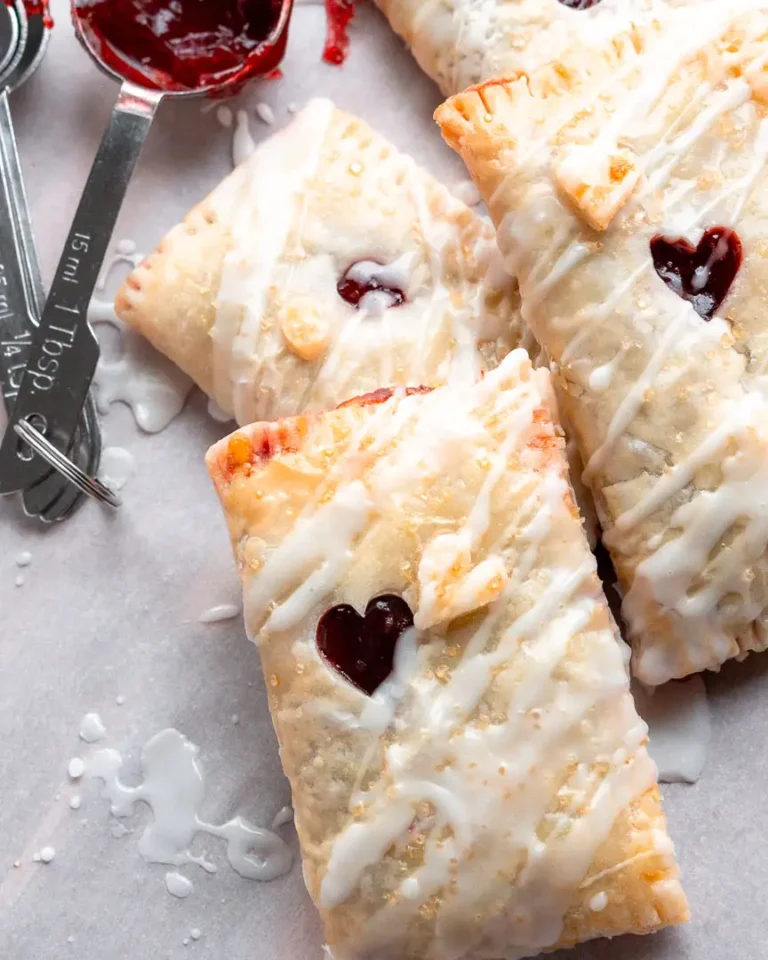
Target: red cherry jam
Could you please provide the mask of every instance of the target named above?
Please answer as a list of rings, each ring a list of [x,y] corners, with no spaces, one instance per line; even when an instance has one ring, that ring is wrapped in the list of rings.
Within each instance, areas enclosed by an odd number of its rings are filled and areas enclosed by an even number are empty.
[[[290,12],[290,2],[284,4],[278,0],[94,0],[75,0],[75,14],[99,43],[99,54],[119,73],[146,87],[168,90],[194,90],[222,83],[237,83],[257,73],[267,73],[276,67],[284,52],[285,32],[276,41],[274,34],[280,24],[284,8]]]
[[[326,37],[323,53],[323,59],[330,64],[341,65],[346,59],[349,47],[349,35],[348,30],[355,11],[355,0],[325,0],[326,18],[327,22]]]
[[[54,24],[49,12],[49,0],[24,0],[24,6],[28,18],[35,16],[41,16],[45,27],[51,29]]]
[[[413,626],[413,615],[406,601],[395,595],[386,594],[370,600],[362,617],[351,605],[341,604],[330,608],[321,618],[317,626],[316,641],[321,655],[327,663],[359,689],[371,696],[392,672],[395,647],[402,633]]]
[[[742,246],[738,235],[728,227],[716,226],[707,230],[696,247],[684,239],[671,240],[661,235],[655,236],[650,243],[651,253],[656,272],[672,291],[683,299],[691,303],[698,314],[706,321],[710,320],[725,299],[742,262]]]
[[[350,266],[337,285],[337,291],[340,297],[351,305],[359,308],[361,301],[366,294],[378,291],[387,295],[391,301],[389,306],[394,307],[402,305],[406,300],[405,294],[400,288],[385,282],[372,271],[362,271],[360,275],[353,276],[354,270],[359,264],[367,261],[359,261]],[[387,269],[382,264],[383,270]]]

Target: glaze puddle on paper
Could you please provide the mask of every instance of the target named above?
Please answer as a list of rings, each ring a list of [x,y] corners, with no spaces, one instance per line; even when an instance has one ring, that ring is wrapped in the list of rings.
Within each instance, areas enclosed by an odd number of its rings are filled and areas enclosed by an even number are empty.
[[[219,825],[205,821],[200,814],[205,798],[205,778],[198,758],[199,748],[175,729],[166,729],[151,738],[143,747],[141,755],[142,780],[137,786],[129,786],[120,777],[124,761],[120,753],[112,748],[100,750],[89,759],[87,765],[88,774],[103,781],[102,795],[110,801],[112,815],[119,819],[133,815],[137,801],[142,801],[151,809],[153,820],[144,830],[139,841],[139,852],[146,861],[178,867],[188,864],[196,865],[211,873],[216,872],[216,866],[203,855],[195,857],[189,849],[197,833],[226,840],[226,856],[234,870],[247,879],[268,881],[287,873],[291,868],[293,856],[285,841],[273,830],[253,826],[239,816]],[[170,874],[166,876],[166,886],[171,885],[174,896],[184,896],[185,885]]]
[[[119,332],[121,348],[120,356],[115,360],[108,359],[102,354],[95,377],[96,399],[99,412],[105,416],[113,403],[122,402],[129,406],[138,424],[145,432],[155,433],[164,429],[181,412],[193,382],[158,352],[141,336],[125,327],[116,315],[111,301],[95,296],[89,307],[88,318],[92,325],[107,324]],[[137,252],[132,241],[121,241],[107,263],[96,290],[102,294],[114,269],[123,264],[133,267],[142,261],[143,255]]]
[[[658,688],[645,688],[635,683],[633,689],[637,710],[649,726],[649,752],[657,765],[661,782],[697,782],[705,766],[711,733],[710,716],[705,686],[701,676],[695,676],[683,681],[672,681]]]

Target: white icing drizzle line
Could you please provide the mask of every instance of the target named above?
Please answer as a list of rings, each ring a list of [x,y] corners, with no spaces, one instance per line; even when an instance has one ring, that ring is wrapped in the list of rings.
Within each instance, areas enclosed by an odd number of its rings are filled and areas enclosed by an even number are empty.
[[[192,385],[191,379],[151,346],[145,339],[124,325],[117,316],[111,301],[94,296],[88,309],[88,320],[91,325],[108,324],[119,332],[122,353],[118,360],[107,360],[102,353],[94,379],[97,406],[103,417],[114,402],[122,402],[129,406],[138,424],[145,432],[156,433],[164,429],[182,410]],[[99,293],[104,293],[114,270],[124,264],[135,268],[144,258],[132,240],[120,240],[116,246],[114,254],[107,260],[96,288]],[[125,457],[115,454],[112,465],[120,474],[124,483],[132,473]],[[119,467],[114,463],[118,459],[123,459]]]
[[[396,348],[408,347],[407,359],[413,383],[476,378],[480,371],[479,336],[504,338],[509,332],[486,324],[485,284],[460,277],[448,288],[445,277],[445,251],[448,244],[460,242],[459,203],[446,196],[446,208],[433,211],[427,189],[428,179],[410,158],[393,151],[388,162],[393,189],[399,175],[414,212],[412,249],[406,249],[390,264],[363,261],[352,266],[352,275],[361,279],[377,274],[402,289],[408,301],[417,296],[424,304],[420,314],[392,308],[394,301],[383,292],[366,293],[357,309],[346,310],[338,329],[331,330],[330,344],[306,377],[306,388],[295,404],[297,411],[311,404],[335,402],[358,389],[361,364],[375,372],[377,385],[390,385],[395,375]],[[323,150],[336,110],[328,100],[313,100],[288,128],[259,146],[251,158],[240,187],[232,193],[234,244],[225,262],[212,337],[214,349],[214,392],[221,405],[234,408],[236,420],[242,424],[274,416],[281,388],[279,354],[285,348],[281,336],[263,330],[266,301],[278,267],[286,272],[280,283],[287,290],[298,261],[281,262],[289,235],[301,247],[310,198],[322,185]],[[491,281],[493,238],[481,235],[474,255],[487,262]],[[443,357],[435,354],[434,342],[449,322],[453,341]],[[417,251],[424,249],[430,272],[418,285],[414,277]],[[468,253],[463,247],[457,251],[458,267],[466,271]],[[322,298],[318,297],[320,311],[324,310]]]
[[[463,524],[428,541],[418,567],[419,590],[407,593],[417,624],[440,624],[434,636],[410,629],[398,641],[393,675],[369,698],[362,697],[357,719],[319,701],[311,706],[328,720],[366,730],[385,749],[382,773],[368,788],[354,791],[349,807],[359,812],[335,839],[321,887],[320,902],[328,909],[347,900],[393,844],[401,845],[418,833],[424,838],[424,862],[402,881],[394,899],[368,922],[355,951],[370,956],[436,894],[444,902],[437,916],[435,955],[468,956],[481,940],[486,954],[513,959],[553,945],[561,934],[564,914],[619,812],[655,782],[655,771],[645,749],[646,730],[629,698],[623,646],[611,630],[583,632],[604,598],[584,587],[595,568],[585,544],[573,566],[551,566],[542,556],[574,521],[565,504],[567,481],[558,462],[529,456],[528,442],[536,435],[535,415],[550,387],[545,371],[532,372],[525,352],[516,351],[474,387],[447,389],[382,405],[353,441],[352,448],[245,589],[248,626],[269,631],[296,630],[333,591],[354,559],[359,536],[420,490],[470,457],[487,457],[487,480]],[[427,666],[443,647],[442,629],[451,618],[486,609],[449,676],[440,678]],[[471,557],[491,527],[490,497],[503,477],[506,501],[521,504],[508,529],[496,534],[481,563]],[[503,921],[488,903],[488,879],[520,860],[525,865],[510,885]],[[580,670],[568,683],[552,680],[576,635],[587,641]],[[505,700],[489,723],[478,722],[485,699],[493,688]],[[479,918],[467,927],[467,941],[457,944],[451,920],[454,912]],[[311,630],[295,639],[296,656],[317,656]],[[500,448],[488,431],[488,421],[508,440]],[[364,444],[367,466],[361,467],[353,450]],[[511,623],[503,623],[512,603],[519,613]],[[516,681],[495,686],[507,669]],[[557,547],[558,562],[566,564],[567,548]],[[528,600],[534,576],[539,599]],[[546,843],[538,836],[546,823]]]
[[[740,623],[759,617],[763,609],[750,595],[751,560],[764,553],[768,538],[768,500],[762,490],[768,479],[764,470],[766,405],[755,395],[744,393],[737,403],[723,405],[721,419],[713,409],[713,422],[722,424],[691,455],[661,476],[648,494],[616,521],[616,532],[605,541],[618,547],[621,536],[686,487],[701,467],[713,461],[732,437],[740,437],[743,449],[723,463],[723,479],[717,491],[694,491],[694,500],[675,511],[670,526],[675,533],[665,544],[660,536],[648,545],[654,552],[638,566],[623,608],[634,635],[643,638],[657,614],[658,606],[684,620],[684,638],[672,630],[671,644],[656,640],[649,650],[640,644],[635,663],[638,674],[649,684],[716,665],[741,651],[737,641],[715,621],[729,616],[718,608],[729,593],[739,601],[735,619]],[[736,110],[751,99],[748,77],[764,66],[768,56],[765,50],[744,66],[744,50],[722,54],[743,72],[715,91],[706,85],[640,161],[646,180],[616,219],[625,221],[647,195],[666,188],[676,164],[725,113]],[[645,58],[643,78],[601,129],[591,149],[607,155],[624,132],[637,129],[641,116],[655,104],[675,71],[686,58],[721,35],[737,11],[732,5],[704,4],[690,30],[671,29]],[[602,442],[594,449],[584,472],[584,481],[593,480],[637,415],[669,352],[684,349],[684,337],[708,338],[714,343],[728,328],[716,318],[705,326],[685,304],[677,318],[664,331],[644,370],[613,413]],[[768,123],[759,121],[752,145],[755,156],[744,176],[711,197],[705,192],[698,208],[676,219],[675,209],[695,193],[685,181],[664,193],[664,224],[675,223],[674,235],[686,236],[717,207],[734,198],[730,219],[718,209],[718,222],[736,224],[764,169],[768,150]],[[577,242],[582,226],[575,215],[564,230],[553,226],[553,238],[522,278],[524,301],[536,304],[588,254],[585,244]],[[605,320],[653,262],[649,256],[606,302],[582,307],[583,322],[561,354],[561,363],[575,363],[596,322]],[[508,265],[519,266],[522,261],[516,246],[527,249],[517,236],[525,225],[525,217],[510,210],[498,230]],[[623,347],[617,356],[587,377],[587,387],[598,394],[605,388],[625,352]],[[709,562],[710,553],[740,521],[746,528],[714,562]],[[535,210],[541,217],[564,216],[564,210],[541,203]],[[555,124],[530,148],[542,155]],[[564,97],[563,111],[574,112],[573,103]],[[636,69],[639,60],[631,56],[625,69]],[[696,585],[706,575],[705,586]]]
[[[216,871],[215,865],[203,856],[195,856],[189,851],[194,837],[201,832],[225,840],[227,857],[234,870],[247,879],[266,881],[284,875],[292,866],[292,853],[283,839],[273,831],[253,826],[238,815],[220,826],[203,820],[200,813],[205,799],[205,781],[198,757],[199,749],[177,730],[167,728],[150,739],[142,749],[141,760],[143,779],[137,786],[128,786],[120,778],[124,757],[112,748],[99,750],[87,762],[87,774],[103,781],[102,797],[110,801],[112,816],[124,819],[132,815],[138,801],[144,802],[152,812],[153,820],[144,830],[139,841],[139,852],[147,862],[178,866],[192,863],[211,873]]]

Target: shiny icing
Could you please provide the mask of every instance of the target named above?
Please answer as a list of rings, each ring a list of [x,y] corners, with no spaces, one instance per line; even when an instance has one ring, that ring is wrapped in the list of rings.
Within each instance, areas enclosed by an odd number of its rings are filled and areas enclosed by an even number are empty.
[[[729,657],[767,645],[763,598],[753,586],[754,564],[768,549],[768,412],[764,391],[766,345],[757,330],[739,329],[728,317],[728,298],[708,323],[657,279],[648,243],[655,234],[684,238],[694,247],[713,222],[737,230],[747,252],[763,242],[760,195],[765,190],[768,135],[763,80],[768,62],[765,16],[750,14],[756,3],[704,3],[693,17],[677,11],[648,29],[639,53],[626,38],[615,70],[548,102],[549,113],[524,148],[513,176],[529,191],[520,207],[509,210],[493,203],[516,190],[511,180],[503,181],[488,202],[499,223],[498,237],[507,268],[519,276],[525,315],[579,400],[576,406],[577,432],[587,440],[584,478],[600,497],[612,464],[627,449],[643,463],[634,503],[608,516],[603,499],[605,542],[614,552],[640,556],[626,590],[623,611],[637,645],[635,669],[650,685],[720,664]],[[650,398],[676,405],[688,390],[702,390],[701,377],[711,377],[696,435],[681,435],[665,462],[653,461],[653,430],[647,426]],[[707,64],[707,74],[682,109],[671,110],[669,97],[682,67],[694,58]],[[613,277],[609,290],[597,277],[597,266],[618,243],[632,254],[631,273]],[[550,165],[552,180],[525,185],[526,163]],[[556,141],[555,132],[570,123],[568,136]],[[740,42],[720,41],[729,28]],[[611,330],[633,329],[621,340]],[[605,493],[623,503],[622,490]],[[659,614],[666,618],[667,629],[658,631]],[[618,379],[627,386],[609,392]]]
[[[316,897],[326,911],[341,908],[367,888],[387,853],[417,842],[421,853],[347,947],[334,946],[334,957],[378,956],[416,916],[436,918],[429,958],[497,957],[522,958],[554,945],[562,935],[565,914],[581,887],[600,883],[587,875],[618,814],[655,784],[655,768],[646,751],[647,729],[630,700],[624,648],[611,623],[571,495],[558,443],[543,413],[551,404],[548,372],[532,369],[525,351],[517,350],[478,383],[411,397],[398,396],[370,410],[347,440],[347,453],[334,464],[276,545],[263,548],[244,576],[246,624],[261,644],[277,633],[303,671],[317,658],[313,619],[339,596],[360,558],[359,547],[377,526],[412,522],[423,539],[405,595],[416,623],[397,643],[392,675],[370,697],[348,690],[339,703],[315,697],[311,708],[326,724],[359,731],[384,750],[381,768],[363,768],[349,801],[350,817],[332,841]],[[468,463],[483,473],[466,509],[442,500],[446,521],[419,521],[418,503],[445,478],[459,476]],[[643,855],[671,862],[671,844],[659,830]],[[464,630],[452,634],[459,648],[446,654],[446,632],[457,617],[470,617]],[[596,913],[606,907],[598,884],[590,900]],[[498,876],[515,864],[498,902]],[[301,835],[302,796],[295,798]]]
[[[468,230],[473,216],[446,190],[437,208],[437,189],[409,158],[354,130],[328,100],[314,100],[282,131],[260,146],[219,194],[218,201],[232,223],[230,249],[225,260],[212,332],[214,398],[241,423],[335,405],[351,395],[392,383],[434,383],[457,377],[476,378],[486,367],[482,344],[490,344],[489,353],[505,352],[514,335],[509,318],[515,288],[496,266],[492,235],[483,229]],[[357,307],[344,302],[337,292],[337,284],[349,269],[368,275],[375,270],[404,292],[402,306],[381,290],[367,293]],[[460,278],[462,256],[483,265],[485,276]],[[496,283],[503,284],[494,303],[505,302],[503,310],[488,306],[497,292]],[[407,223],[401,205],[414,212]],[[344,204],[332,198],[344,192]]]

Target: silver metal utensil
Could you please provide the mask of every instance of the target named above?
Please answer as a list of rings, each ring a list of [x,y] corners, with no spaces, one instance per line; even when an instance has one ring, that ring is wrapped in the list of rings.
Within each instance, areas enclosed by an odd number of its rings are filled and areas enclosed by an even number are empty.
[[[119,96],[84,190],[42,316],[11,418],[0,448],[0,494],[6,494],[28,489],[39,481],[49,466],[40,444],[33,448],[18,425],[24,420],[59,451],[68,450],[85,403],[99,356],[99,344],[87,320],[88,307],[128,184],[157,107],[164,97],[185,98],[208,96],[232,89],[228,79],[193,89],[146,88],[128,80],[106,62],[81,13],[89,4],[72,0],[73,21],[80,40],[100,68],[122,82]],[[280,15],[266,44],[285,36],[291,8],[291,0],[283,0]],[[240,83],[247,79],[249,58],[237,76]],[[258,73],[260,64],[254,61],[253,72]],[[136,75],[135,66],[125,75]]]
[[[4,74],[0,76],[0,216],[0,267],[2,271],[0,301],[3,308],[0,312],[0,387],[9,417],[16,399],[44,302],[44,289],[33,235],[9,104],[9,94],[31,76],[41,61],[47,46],[50,32],[42,15],[25,16],[24,5],[20,2],[14,7],[1,8],[17,21],[18,49]],[[83,499],[83,494],[55,469],[51,468],[22,494],[26,514],[51,522],[67,517]],[[97,469],[100,456],[101,444],[95,405],[90,395],[69,454],[80,468],[89,473]],[[0,25],[4,19],[0,10]]]

